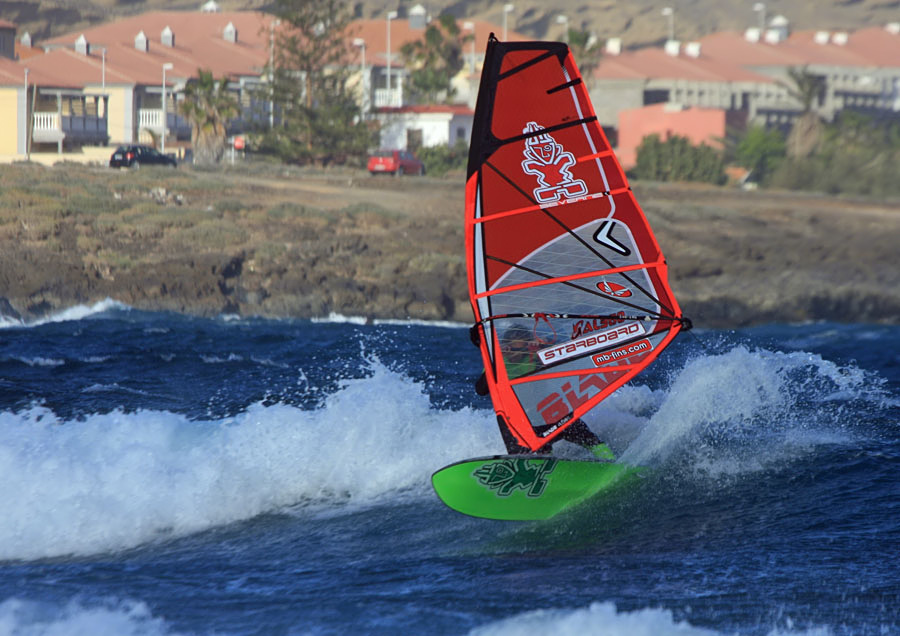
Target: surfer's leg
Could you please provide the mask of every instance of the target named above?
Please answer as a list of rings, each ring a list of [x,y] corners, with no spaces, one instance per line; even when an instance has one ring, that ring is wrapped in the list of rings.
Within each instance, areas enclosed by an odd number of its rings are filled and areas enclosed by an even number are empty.
[[[591,447],[602,443],[602,440],[595,434],[588,427],[582,420],[578,419],[566,428],[559,436],[567,441],[587,447]]]
[[[486,396],[489,394],[489,390],[486,378],[486,374],[487,373],[483,372],[476,381],[475,384],[475,392],[480,396]]]
[[[601,459],[615,460],[615,456],[609,448],[583,421],[579,419],[572,423],[560,436],[562,439],[582,446],[590,450],[592,454]]]
[[[507,450],[507,454],[513,455],[524,454],[528,454],[534,452],[527,447],[520,445],[503,421],[498,416],[498,424],[501,435]]]

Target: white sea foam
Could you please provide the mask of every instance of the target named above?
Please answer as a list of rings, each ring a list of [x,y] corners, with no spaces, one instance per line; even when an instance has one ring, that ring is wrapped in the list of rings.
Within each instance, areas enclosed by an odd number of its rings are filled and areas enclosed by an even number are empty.
[[[310,322],[319,323],[350,324],[361,325],[371,324],[376,325],[391,325],[400,326],[417,325],[435,327],[456,328],[467,327],[469,324],[449,321],[414,319],[410,318],[404,319],[391,319],[369,318],[361,316],[346,316],[332,311],[327,317],[313,317]]]
[[[4,317],[0,321],[0,328],[4,328],[21,327],[25,326],[30,327],[53,323],[82,320],[87,317],[113,310],[126,310],[130,309],[127,305],[109,298],[90,305],[79,305],[71,307],[54,314],[39,319],[31,322],[25,322]]]
[[[0,483],[4,484],[3,513],[0,517],[0,559],[31,559],[70,554],[89,554],[128,548],[160,537],[178,536],[308,502],[332,508],[367,504],[384,497],[428,496],[431,472],[462,457],[503,452],[491,410],[438,410],[432,406],[423,385],[372,361],[370,377],[346,381],[314,411],[286,405],[254,405],[233,418],[194,422],[181,415],[163,411],[113,412],[64,421],[46,407],[34,406],[25,411],[0,413]]]
[[[614,604],[609,602],[595,602],[586,608],[572,609],[542,609],[525,613],[478,627],[470,632],[470,636],[543,636],[548,633],[557,636],[671,636],[715,636],[723,632],[695,626],[684,620],[676,620],[670,610],[651,608],[619,612]],[[769,636],[782,635],[828,636],[832,631],[822,626],[805,631],[785,631],[775,627],[769,632]]]
[[[65,360],[42,357],[39,356],[31,358],[15,357],[16,360],[33,367],[53,367],[65,365]]]
[[[148,607],[143,602],[113,600],[84,602],[75,600],[62,604],[11,598],[0,602],[0,636],[94,636],[98,634],[114,634],[118,636],[173,636],[178,633],[171,630],[163,619],[153,617]]]
[[[4,509],[0,519],[0,559],[30,559],[69,554],[88,554],[132,547],[160,537],[177,536],[301,505],[336,511],[389,498],[428,496],[431,472],[458,459],[504,452],[491,409],[442,410],[432,405],[423,385],[372,360],[367,378],[345,380],[312,411],[282,404],[254,404],[235,417],[198,421],[167,411],[113,412],[64,421],[40,404],[23,411],[0,413],[0,483],[4,484]],[[738,347],[727,353],[693,360],[673,375],[671,387],[653,390],[637,385],[626,386],[602,404],[589,424],[621,451],[626,462],[653,467],[671,459],[702,475],[749,474],[825,444],[840,443],[844,432],[823,426],[817,418],[796,421],[800,401],[818,403],[821,397],[837,390],[859,392],[863,377],[806,353],[781,354]]]
[[[65,602],[49,602],[10,598],[0,602],[0,636],[93,636],[97,634],[115,634],[119,636],[176,636],[180,634],[164,618],[155,617],[145,602],[110,598],[85,600],[75,599]],[[489,623],[471,630],[469,636],[542,636],[549,634],[564,636],[713,636],[728,633],[695,626],[686,620],[676,620],[670,610],[648,608],[632,611],[619,611],[612,602],[596,602],[585,608],[569,609],[540,609]],[[768,636],[829,636],[832,632],[828,627],[815,627],[800,631],[787,628],[774,627],[768,632]]]
[[[694,465],[713,472],[737,473],[763,469],[766,461],[779,461],[796,453],[801,446],[809,447],[847,441],[849,433],[842,431],[833,413],[827,412],[827,402],[837,394],[861,397],[877,394],[864,372],[855,368],[845,368],[806,352],[783,353],[760,350],[752,351],[740,345],[723,354],[706,356],[690,361],[679,371],[654,412],[622,457],[623,461],[640,465],[659,463],[684,450],[686,444],[695,446]]]

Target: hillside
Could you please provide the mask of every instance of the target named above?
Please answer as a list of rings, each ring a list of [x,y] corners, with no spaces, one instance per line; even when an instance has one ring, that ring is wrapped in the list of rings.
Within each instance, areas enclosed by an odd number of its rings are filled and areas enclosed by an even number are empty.
[[[142,168],[138,173],[64,164],[53,168],[16,164],[0,168],[0,313],[30,319],[68,307],[110,297],[139,308],[215,316],[221,312],[278,317],[327,316],[330,312],[378,317],[471,320],[466,287],[462,214],[463,178],[372,177],[360,170],[317,171],[253,164],[215,172]],[[685,312],[700,326],[736,326],[756,323],[824,319],[851,322],[900,322],[900,271],[896,266],[896,247],[900,240],[900,217],[896,203],[781,192],[749,192],[715,187],[637,182],[634,188],[667,256],[673,288]]]
[[[595,32],[598,38],[621,37],[626,47],[660,42],[667,36],[668,22],[660,11],[665,2],[654,0],[630,0],[626,2],[607,0],[586,3],[581,0],[558,0],[550,6],[541,0],[515,0],[513,12],[508,15],[508,27],[536,39],[560,39],[565,26],[557,21],[558,15],[566,15],[572,28]],[[203,0],[0,0],[0,18],[18,23],[20,32],[29,31],[36,40],[74,31],[81,27],[119,17],[159,9],[197,10]],[[881,25],[898,19],[897,2],[881,0],[783,0],[768,7],[769,16],[779,13],[787,17],[795,29],[851,30],[865,26]],[[688,2],[667,2],[675,8],[674,25],[676,39],[687,40],[719,30],[741,30],[758,24],[760,15],[753,11],[754,3],[749,0],[693,0]],[[484,19],[501,26],[503,3],[486,0],[432,0],[421,2],[433,16],[447,11],[460,18]],[[365,0],[349,3],[357,17],[372,18],[382,16],[390,9],[399,9],[401,14],[419,2],[415,0]],[[230,10],[265,9],[270,3],[263,0],[220,0],[221,8]]]

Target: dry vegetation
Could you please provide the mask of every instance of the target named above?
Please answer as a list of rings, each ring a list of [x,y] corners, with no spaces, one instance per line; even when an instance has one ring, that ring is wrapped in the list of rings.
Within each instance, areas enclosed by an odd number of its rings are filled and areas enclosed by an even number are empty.
[[[462,224],[463,186],[460,174],[446,179],[373,177],[356,170],[316,171],[253,163],[216,172],[144,168],[134,172],[66,165],[51,168],[20,164],[0,167],[0,313],[17,313],[25,318],[110,296],[137,307],[212,315],[223,312],[273,316],[317,316],[335,312],[386,317],[470,320],[466,291]],[[703,325],[735,325],[774,320],[900,321],[900,275],[895,248],[900,242],[900,217],[896,203],[776,192],[744,192],[717,187],[640,183],[634,187],[668,258],[672,283],[686,313]]]

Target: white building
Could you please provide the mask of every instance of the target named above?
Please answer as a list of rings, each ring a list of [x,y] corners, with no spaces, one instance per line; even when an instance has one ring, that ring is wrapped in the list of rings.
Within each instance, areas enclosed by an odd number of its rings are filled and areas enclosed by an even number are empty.
[[[467,143],[471,136],[474,111],[466,105],[419,105],[378,109],[374,115],[381,125],[381,149],[415,149],[423,147],[446,146],[453,146],[460,141]]]

